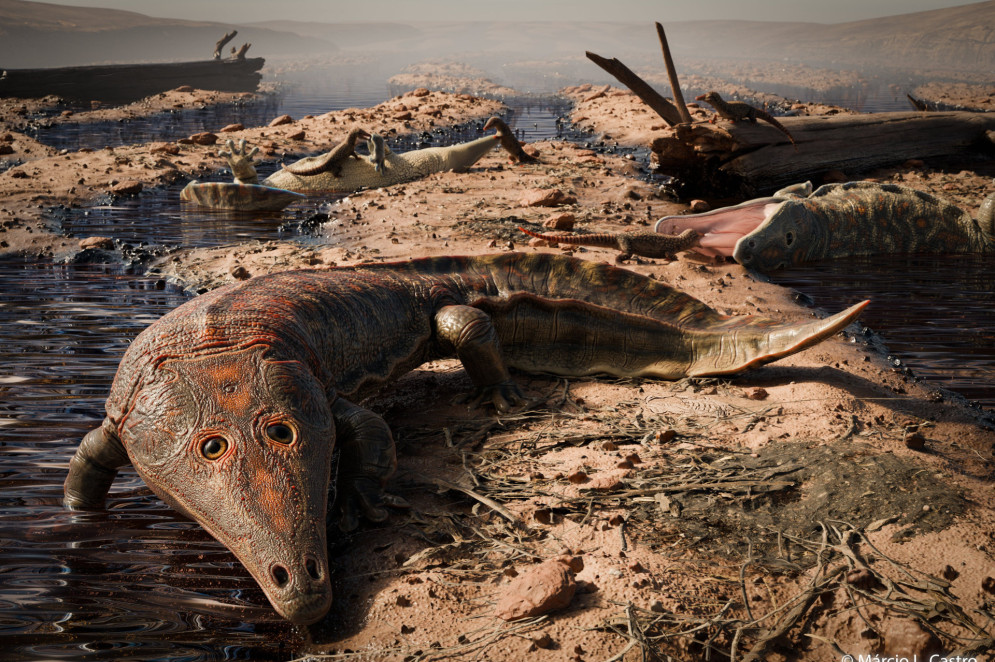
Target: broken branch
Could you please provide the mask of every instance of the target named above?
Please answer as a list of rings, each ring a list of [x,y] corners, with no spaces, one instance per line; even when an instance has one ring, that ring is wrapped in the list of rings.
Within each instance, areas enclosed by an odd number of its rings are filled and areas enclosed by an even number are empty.
[[[592,61],[627,87],[660,116],[668,125],[672,126],[683,122],[680,112],[671,102],[662,96],[640,77],[633,72],[616,58],[608,59],[587,50],[586,56]]]

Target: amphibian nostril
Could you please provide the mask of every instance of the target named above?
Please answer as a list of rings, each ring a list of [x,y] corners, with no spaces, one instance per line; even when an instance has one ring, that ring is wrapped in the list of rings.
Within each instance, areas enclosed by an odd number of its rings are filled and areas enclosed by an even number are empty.
[[[321,575],[319,567],[317,563],[314,559],[309,557],[305,562],[305,567],[308,574],[312,579],[317,580],[321,579]]]
[[[270,572],[278,587],[283,588],[290,580],[290,575],[286,568],[281,565],[274,565]]]

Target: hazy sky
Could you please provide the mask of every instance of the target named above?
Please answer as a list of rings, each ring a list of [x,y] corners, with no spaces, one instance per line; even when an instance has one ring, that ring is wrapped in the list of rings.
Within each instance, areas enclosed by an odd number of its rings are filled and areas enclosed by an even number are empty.
[[[53,0],[53,4],[114,8],[133,11],[151,16],[216,21],[225,23],[262,21],[276,19],[324,22],[450,20],[530,20],[659,21],[665,25],[672,21],[710,19],[732,19],[778,21],[807,21],[835,23],[969,4],[967,0],[556,0]]]

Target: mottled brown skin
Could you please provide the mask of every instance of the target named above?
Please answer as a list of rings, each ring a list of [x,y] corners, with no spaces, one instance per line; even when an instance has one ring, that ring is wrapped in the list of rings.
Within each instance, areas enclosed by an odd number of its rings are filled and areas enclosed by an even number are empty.
[[[620,250],[615,260],[619,262],[629,259],[634,255],[650,258],[674,259],[676,253],[688,250],[698,245],[700,240],[698,233],[692,229],[688,229],[678,235],[672,235],[646,231],[634,231],[615,233],[599,233],[579,235],[536,233],[520,226],[519,230],[532,237],[544,240],[551,243],[612,248]]]
[[[331,172],[336,178],[340,175],[343,161],[350,157],[357,159],[361,158],[355,151],[356,144],[359,139],[370,139],[370,134],[361,128],[353,128],[345,139],[329,152],[306,163],[299,162],[283,166],[284,169],[298,176],[312,176],[327,172]]]
[[[520,163],[537,163],[539,160],[525,152],[522,146],[508,125],[499,116],[492,116],[484,125],[483,130],[495,129],[500,140],[502,147],[509,153],[511,160]]]
[[[254,576],[279,614],[302,625],[322,619],[331,602],[325,521],[333,449],[340,449],[336,501],[341,528],[355,528],[361,515],[378,522],[386,518],[391,500],[382,490],[396,464],[389,427],[379,416],[353,403],[428,360],[456,355],[480,396],[504,412],[523,400],[508,368],[575,376],[602,374],[666,378],[730,374],[786,356],[828,338],[855,319],[864,303],[824,320],[788,323],[748,316],[728,317],[657,281],[614,267],[556,255],[508,253],[475,257],[446,257],[341,268],[278,272],[223,287],[189,301],[145,329],[130,345],[115,376],[102,425],[85,436],[70,465],[64,488],[67,508],[101,508],[118,468],[130,462],[153,491],[225,544]]]
[[[792,144],[796,146],[794,138],[783,125],[767,112],[740,101],[726,101],[716,92],[712,91],[706,94],[698,96],[696,100],[705,102],[712,105],[718,115],[733,122],[740,121],[748,121],[755,124],[760,119],[770,124],[786,135]]]

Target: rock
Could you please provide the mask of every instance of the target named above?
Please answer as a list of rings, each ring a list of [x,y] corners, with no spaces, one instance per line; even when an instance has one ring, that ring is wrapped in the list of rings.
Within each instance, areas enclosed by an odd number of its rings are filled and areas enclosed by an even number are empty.
[[[755,388],[747,391],[747,398],[760,401],[765,400],[769,395],[767,391],[760,387]]]
[[[877,629],[884,641],[882,655],[897,656],[910,660],[926,660],[943,652],[943,644],[936,635],[923,629],[915,620],[890,618],[884,620]]]
[[[14,153],[14,149],[10,143],[0,143],[0,155],[8,155]]]
[[[234,132],[241,131],[245,129],[244,125],[239,123],[233,123],[221,128],[219,132],[224,133]]]
[[[851,585],[857,588],[868,589],[878,584],[876,577],[869,571],[865,569],[856,569],[849,572],[846,576],[846,582]]]
[[[907,448],[914,450],[924,450],[926,438],[919,432],[917,430],[913,431],[906,431],[904,438],[904,442]]]
[[[177,155],[180,153],[180,149],[178,145],[174,143],[160,142],[155,142],[150,144],[149,151],[153,153],[173,155]]]
[[[981,585],[982,589],[987,593],[995,595],[995,577],[989,576],[982,580]]]
[[[578,471],[573,472],[567,476],[568,481],[574,484],[582,484],[588,482],[589,478],[587,473],[581,470],[576,470]]]
[[[690,201],[690,211],[694,213],[700,213],[709,211],[711,208],[709,204],[706,201],[698,199]]]
[[[421,87],[409,92],[409,96],[420,97],[424,97],[428,96],[431,92],[427,88]]]
[[[29,178],[29,174],[25,171],[20,169],[14,170],[9,170],[10,177],[13,178],[24,179]]]
[[[284,114],[273,119],[269,124],[270,127],[273,127],[283,125],[290,124],[294,122],[293,118],[289,114]]]
[[[393,119],[399,121],[403,121],[412,119],[413,115],[410,111],[404,111],[393,115]]]
[[[575,197],[566,195],[560,189],[530,189],[523,192],[519,200],[519,206],[528,207],[552,207],[569,204],[573,204],[577,201]]]
[[[563,213],[552,215],[543,222],[543,227],[555,230],[572,230],[575,223],[575,216],[571,213],[566,212]]]
[[[250,274],[247,269],[243,266],[239,265],[233,265],[229,271],[230,275],[237,280],[246,280],[250,278]]]
[[[174,89],[175,92],[186,93],[190,93],[194,92],[194,88],[189,85],[183,85]]]
[[[824,173],[823,180],[824,183],[844,183],[851,180],[843,171],[836,169],[830,169]]]
[[[287,136],[289,140],[299,141],[303,141],[306,135],[304,130],[300,130],[293,133]]]
[[[569,606],[576,592],[577,586],[573,570],[564,559],[552,559],[535,566],[514,579],[505,586],[497,602],[495,615],[504,620],[512,620],[540,615]]]
[[[546,247],[550,246],[550,243],[544,239],[534,237],[529,240],[528,243],[529,246],[535,248],[542,247]]]
[[[135,195],[141,192],[143,188],[143,184],[141,182],[134,180],[126,180],[112,186],[109,191],[116,195]]]
[[[218,141],[218,137],[216,134],[209,132],[202,132],[200,133],[194,134],[189,137],[190,141],[194,144],[201,145],[215,145]]]
[[[114,240],[108,237],[100,237],[96,236],[84,238],[79,241],[79,246],[81,250],[94,249],[109,250],[113,250],[115,246]]]

